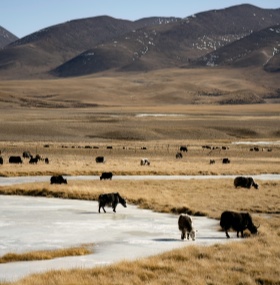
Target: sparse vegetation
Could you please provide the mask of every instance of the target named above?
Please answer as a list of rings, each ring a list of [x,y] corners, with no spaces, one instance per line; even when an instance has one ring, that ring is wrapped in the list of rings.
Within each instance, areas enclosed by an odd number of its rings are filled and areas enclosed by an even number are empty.
[[[100,183],[84,181],[73,181],[68,188],[64,188],[60,191],[67,193],[88,191],[93,196],[101,191],[119,191],[127,196],[129,201],[138,204],[142,207],[164,212],[173,212],[173,205],[182,206],[188,209],[199,210],[203,209],[203,213],[217,219],[222,209],[244,210],[252,213],[257,224],[261,224],[259,237],[251,237],[240,243],[231,243],[224,245],[216,245],[209,247],[193,246],[164,253],[160,255],[131,262],[125,261],[117,263],[113,265],[88,269],[58,270],[29,276],[19,281],[11,283],[2,282],[1,284],[23,285],[28,284],[106,284],[142,284],[146,281],[150,284],[202,284],[206,283],[219,284],[236,284],[241,282],[245,284],[279,284],[279,273],[278,266],[280,258],[278,248],[280,235],[279,228],[279,182],[271,181],[262,182],[260,190],[234,189],[230,179],[218,180],[162,181],[106,181],[109,183]],[[43,184],[37,185],[25,185],[18,187],[25,191],[34,188],[42,189]]]
[[[269,77],[264,72],[261,76],[242,70],[232,70],[226,73],[221,68],[212,73],[201,70],[162,70],[146,74],[123,74],[52,81],[0,81],[1,97],[0,104],[1,112],[0,129],[1,137],[0,148],[4,163],[0,168],[0,176],[65,175],[99,175],[104,171],[112,171],[114,175],[234,175],[269,173],[280,173],[280,144],[258,145],[259,151],[249,151],[259,141],[279,141],[279,104],[224,106],[206,105],[210,97],[222,96],[196,96],[200,88],[207,94],[207,90],[224,91],[236,94],[243,89],[264,93],[266,89],[261,86],[272,86],[276,77]],[[235,189],[231,178],[196,180],[118,180],[113,177],[112,181],[81,181],[69,180],[68,185],[50,185],[49,181],[45,182],[0,187],[0,193],[8,195],[28,195],[74,199],[96,200],[100,193],[118,191],[132,203],[151,210],[176,214],[183,211],[195,215],[205,215],[218,219],[222,209],[248,211],[252,214],[257,224],[261,224],[259,237],[249,238],[240,243],[202,247],[193,246],[132,262],[124,261],[113,265],[90,269],[60,270],[33,275],[11,283],[15,285],[46,284],[68,285],[73,284],[201,284],[279,284],[279,197],[279,181],[258,181],[260,190]],[[25,150],[49,158],[49,165],[41,161],[32,166],[26,159],[22,165],[12,165],[7,163],[9,155],[21,155]],[[181,145],[187,145],[188,150],[179,161],[175,156]],[[151,166],[140,166],[141,157],[148,157],[151,162]],[[104,155],[107,163],[97,164],[94,158],[98,155]],[[232,163],[225,165],[221,162],[223,157],[228,157]],[[249,144],[232,144],[245,140]],[[202,149],[202,145],[210,145],[211,149]],[[209,164],[210,159],[215,159],[215,164]],[[194,102],[200,105],[185,105]],[[221,146],[229,147],[224,151]]]
[[[62,249],[43,251],[45,250],[29,252],[20,254],[14,253],[8,253],[0,257],[0,264],[3,263],[15,262],[22,261],[29,261],[44,260],[55,259],[53,258],[72,256],[78,256],[90,254],[93,252],[92,245],[83,245],[85,246],[75,247]]]

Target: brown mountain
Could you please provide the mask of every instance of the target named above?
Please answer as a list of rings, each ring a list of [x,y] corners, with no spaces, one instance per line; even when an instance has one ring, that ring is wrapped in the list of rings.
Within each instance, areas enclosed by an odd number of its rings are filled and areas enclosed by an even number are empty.
[[[262,9],[249,5],[241,5],[224,9],[204,12],[183,19],[158,17],[141,19],[134,22],[116,19],[106,16],[75,20],[47,28],[16,41],[6,47],[0,51],[0,78],[18,78],[43,77],[49,74],[62,77],[85,75],[107,70],[130,71],[145,71],[173,67],[187,66],[196,59],[256,32],[280,23],[280,9]]]
[[[9,44],[17,40],[18,38],[14,35],[5,29],[1,26],[0,27],[0,49]]]
[[[151,25],[158,24],[160,18],[152,18],[139,20],[134,22],[126,20],[115,19],[107,16],[98,17],[76,20],[71,21],[44,29],[20,39],[5,47],[0,53],[0,74],[4,77],[8,77],[24,78],[32,76],[38,77],[43,75],[52,69],[84,51],[102,43],[110,41],[115,38],[130,31]],[[163,21],[171,21],[176,20],[175,18],[167,18]]]
[[[124,71],[146,71],[156,69],[171,67],[176,67],[188,65],[194,59],[200,57],[249,35],[255,31],[259,31],[265,28],[280,22],[280,10],[268,10],[262,9],[249,5],[241,5],[221,10],[217,10],[200,13],[184,19],[167,24],[143,28],[136,31],[130,32],[117,38],[112,41],[104,43],[81,54],[55,69],[52,73],[58,76],[78,76],[106,70],[113,69]]]
[[[243,38],[225,46],[198,59],[194,60],[194,64],[198,65],[207,66],[223,66],[242,67],[257,66],[264,67],[268,71],[275,71],[279,70],[279,59],[278,61],[280,50],[280,25],[276,25],[256,32],[252,32],[250,35]]]

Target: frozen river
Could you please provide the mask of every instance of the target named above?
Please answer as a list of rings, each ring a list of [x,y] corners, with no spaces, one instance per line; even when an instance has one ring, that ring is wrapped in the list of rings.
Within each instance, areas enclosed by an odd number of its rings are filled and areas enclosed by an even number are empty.
[[[194,226],[198,230],[196,241],[181,241],[177,224],[178,216],[174,215],[155,213],[151,211],[139,209],[135,206],[129,205],[125,208],[118,204],[117,213],[113,213],[111,208],[105,213],[98,213],[98,207],[97,202],[90,201],[68,200],[49,198],[43,198],[12,196],[0,196],[0,256],[10,252],[20,253],[28,251],[57,249],[93,243],[94,254],[77,257],[58,258],[53,260],[0,264],[0,280],[12,281],[33,273],[42,272],[53,269],[86,268],[108,264],[125,259],[132,260],[157,254],[170,250],[188,245],[208,245],[228,241],[224,233],[219,231],[218,221],[209,219],[205,217],[193,217]],[[232,240],[237,240],[234,236]]]
[[[223,178],[225,179],[230,178],[234,178],[238,175],[130,175],[120,176],[114,175],[113,178],[115,180],[170,180],[178,180],[201,179],[219,179]],[[19,177],[0,177],[0,186],[20,184],[25,183],[46,182],[50,182],[50,176],[23,176]],[[251,176],[255,179],[260,180],[280,180],[280,174],[269,174],[251,175],[248,174],[244,176]],[[89,175],[87,176],[65,176],[69,181],[74,180],[98,180],[101,178],[98,176]]]
[[[86,268],[113,263],[122,260],[132,260],[157,254],[177,248],[189,245],[210,245],[229,241],[223,232],[219,231],[219,221],[201,217],[193,217],[193,222],[197,232],[197,241],[181,241],[177,224],[178,216],[174,215],[157,213],[147,210],[142,210],[130,204],[126,209],[118,204],[117,213],[113,213],[111,208],[105,213],[98,213],[98,207],[97,202],[91,201],[72,200],[15,196],[0,196],[0,256],[9,253],[19,253],[37,250],[48,250],[65,248],[85,244],[93,244],[94,253],[86,256],[58,258],[53,260],[0,264],[0,280],[13,281],[30,274],[55,269]],[[208,179],[231,178],[235,176],[147,176],[120,176],[113,179]],[[25,177],[0,178],[0,185],[9,185],[21,183],[27,183],[49,181],[49,176]],[[280,180],[280,175],[260,175],[252,177],[261,180]],[[80,176],[78,177],[66,177],[70,180],[100,179],[98,176]],[[236,241],[235,234],[232,233],[230,241]]]

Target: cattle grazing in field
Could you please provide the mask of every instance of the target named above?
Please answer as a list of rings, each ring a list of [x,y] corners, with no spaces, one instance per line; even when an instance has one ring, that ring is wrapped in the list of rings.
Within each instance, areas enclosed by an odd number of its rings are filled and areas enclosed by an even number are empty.
[[[49,159],[47,158],[45,158],[44,162],[45,160],[45,164],[49,164]]]
[[[181,152],[177,152],[179,153],[176,153],[176,159],[182,159],[183,157],[182,153]]]
[[[231,161],[227,158],[223,158],[222,163],[225,164],[229,164],[230,162]]]
[[[100,177],[100,180],[109,180],[110,179],[111,180],[113,176],[113,173],[111,172],[103,172]]]
[[[180,146],[180,151],[183,152],[187,152],[188,151],[187,146]]]
[[[210,164],[215,164],[215,160],[210,160]]]
[[[105,157],[101,156],[97,156],[99,157],[96,157],[95,161],[97,162],[95,163],[105,163]]]
[[[0,158],[0,164],[3,165],[3,159],[1,155]]]
[[[203,145],[202,147],[203,151],[205,149],[210,149],[211,151],[212,147],[208,145]]]
[[[38,160],[38,159],[36,156],[35,158],[31,157],[29,161],[29,164],[37,164]]]
[[[192,220],[190,216],[186,214],[181,214],[179,217],[178,221],[178,225],[179,229],[182,233],[181,234],[181,238],[183,241],[186,237],[186,232],[187,234],[187,238],[189,241],[189,237],[191,237],[194,242],[196,235],[196,233],[194,229],[192,224]]]
[[[150,165],[150,161],[146,158],[142,158],[140,162],[141,167],[143,165]]]
[[[31,158],[32,156],[30,152],[28,151],[24,151],[22,156],[24,157],[22,158]]]
[[[61,175],[57,175],[59,176],[52,176],[50,180],[50,184],[67,184],[67,179],[63,178],[63,176]]]
[[[228,231],[231,228],[236,231],[237,231],[237,237],[239,237],[239,231],[241,234],[242,239],[244,236],[243,231],[247,229],[252,233],[250,234],[257,234],[257,230],[259,226],[257,228],[253,223],[252,218],[250,214],[248,213],[239,213],[231,211],[224,211],[221,215],[220,221],[220,225],[223,230],[225,231],[227,238],[230,238]]]
[[[10,156],[9,159],[9,163],[18,164],[22,164],[23,162],[20,156]]]
[[[116,208],[119,202],[123,207],[126,207],[126,201],[125,199],[121,197],[119,193],[109,193],[107,194],[100,194],[99,199],[98,197],[99,207],[99,214],[101,207],[103,210],[105,214],[106,212],[104,207],[107,206],[112,206],[114,212],[116,212]]]
[[[43,157],[38,154],[37,153],[35,157],[38,161],[43,160],[44,160]]]
[[[252,185],[255,189],[259,189],[257,188],[259,187],[257,183],[256,184],[252,177],[245,177],[239,176],[234,179],[234,184],[235,188],[240,187],[246,188],[250,189]]]

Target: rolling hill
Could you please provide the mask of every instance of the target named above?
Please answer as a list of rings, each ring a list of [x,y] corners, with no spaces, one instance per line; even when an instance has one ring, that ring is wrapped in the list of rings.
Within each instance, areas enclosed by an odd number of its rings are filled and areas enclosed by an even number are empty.
[[[0,49],[13,42],[17,40],[18,38],[14,35],[4,28],[0,26]]]
[[[263,9],[247,4],[199,13],[182,19],[157,17],[141,19],[133,22],[128,20],[116,19],[106,16],[74,20],[47,28],[17,40],[7,46],[0,51],[0,76],[5,79],[26,78],[66,77],[86,75],[111,70],[126,72],[131,71],[138,72],[186,66],[191,66],[195,60],[227,46],[232,43],[241,44],[240,49],[242,48],[242,39],[248,36],[254,37],[257,45],[259,35],[255,33],[276,25],[280,23],[280,9]],[[276,70],[274,61],[271,60],[266,70]]]
[[[222,10],[205,12],[163,25],[151,26],[127,33],[109,42],[103,43],[81,54],[53,70],[52,74],[63,77],[84,75],[111,69],[115,69],[121,71],[146,71],[163,68],[178,67],[187,65],[193,60],[202,56],[212,51],[217,50],[264,28],[269,27],[273,24],[279,23],[280,19],[280,15],[279,10],[265,10],[249,5],[241,5]]]
[[[250,35],[243,38],[225,46],[198,59],[194,60],[194,63],[198,65],[209,66],[226,66],[239,67],[260,66],[264,66],[267,71],[277,71],[279,68],[279,63],[276,59],[280,51],[280,25],[276,25],[256,32],[251,33]]]

